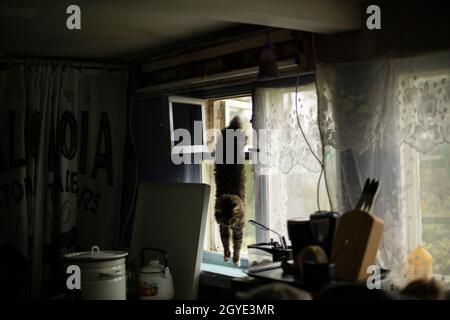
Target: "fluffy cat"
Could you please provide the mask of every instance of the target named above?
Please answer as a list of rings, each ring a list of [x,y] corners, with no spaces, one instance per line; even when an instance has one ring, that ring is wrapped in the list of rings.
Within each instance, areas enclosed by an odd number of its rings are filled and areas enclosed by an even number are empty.
[[[215,169],[216,190],[215,217],[216,221],[219,225],[221,239],[224,250],[224,261],[228,261],[231,257],[230,244],[230,235],[232,235],[233,249],[233,254],[232,261],[238,267],[240,259],[240,252],[242,245],[245,220],[245,170],[243,161],[244,157],[244,148],[245,143],[238,143],[238,139],[245,139],[241,119],[237,116],[230,121],[229,126],[222,130],[222,135],[216,147],[216,158],[222,151],[223,159],[223,164],[216,160]],[[234,156],[233,163],[226,162],[226,148],[227,144],[226,129],[237,130],[241,131],[233,131],[238,135],[234,139],[233,144]]]

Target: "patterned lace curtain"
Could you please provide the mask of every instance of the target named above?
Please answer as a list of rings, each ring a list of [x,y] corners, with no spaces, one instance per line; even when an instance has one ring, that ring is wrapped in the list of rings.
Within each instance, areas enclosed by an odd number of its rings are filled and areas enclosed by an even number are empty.
[[[310,151],[301,133],[298,122],[299,121],[315,153],[321,161],[322,151],[317,118],[317,98],[314,84],[298,86],[297,97],[297,115],[295,102],[296,96],[295,87],[287,88],[258,88],[255,93],[253,124],[258,133],[261,161],[255,166],[256,186],[256,205],[262,206],[256,209],[263,211],[266,216],[270,227],[287,236],[286,221],[291,218],[306,217],[318,210],[316,195],[318,181],[321,170],[321,166]],[[322,180],[320,191],[320,201],[322,209],[328,209],[328,201],[325,194],[324,184]]]
[[[412,58],[393,59],[371,62],[331,65],[319,64],[316,76],[319,94],[319,121],[325,147],[328,152],[335,152],[335,163],[326,162],[327,177],[329,185],[334,187],[336,196],[333,200],[340,213],[354,208],[366,178],[372,177],[380,180],[381,189],[372,213],[381,218],[386,224],[378,261],[385,268],[391,269],[394,281],[401,283],[408,279],[407,265],[409,253],[421,243],[422,236],[421,201],[419,157],[443,145],[450,143],[450,52],[436,54]]]

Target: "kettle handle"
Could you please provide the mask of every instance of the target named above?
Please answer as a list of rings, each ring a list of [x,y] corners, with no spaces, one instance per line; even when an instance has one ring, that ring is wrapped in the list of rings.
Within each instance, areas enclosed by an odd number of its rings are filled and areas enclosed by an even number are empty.
[[[144,247],[146,248],[142,248],[140,254],[141,263],[141,267],[144,267],[145,265],[145,252],[148,251],[154,251],[159,252],[162,254],[165,268],[168,268],[168,259],[167,255],[165,251],[161,249],[148,247]]]

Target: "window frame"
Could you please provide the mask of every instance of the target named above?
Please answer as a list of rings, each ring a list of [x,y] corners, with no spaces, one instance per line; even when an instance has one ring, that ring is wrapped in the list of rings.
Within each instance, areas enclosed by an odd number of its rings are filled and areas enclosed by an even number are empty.
[[[316,81],[314,72],[310,72],[273,80],[255,81],[246,85],[236,86],[231,86],[226,88],[212,89],[204,91],[190,92],[191,95],[202,99],[214,101],[215,100],[222,100],[245,96],[250,96],[252,101],[252,118],[254,113],[255,101],[255,93],[257,88],[262,87],[282,88],[282,87],[303,86],[308,85]],[[264,196],[259,202],[256,196],[258,188],[261,195],[267,195],[269,190],[268,185],[268,177],[264,175],[260,175],[257,180],[254,175],[255,209],[255,219],[262,224],[267,225],[269,221],[268,206],[268,197]],[[233,267],[234,266],[224,262],[222,254],[214,251],[203,249],[203,255],[202,262]],[[270,241],[270,237],[269,233],[257,228],[255,233],[256,243]],[[248,267],[249,263],[248,258],[241,255],[240,268]],[[245,153],[245,159],[249,160],[254,149]],[[208,103],[204,103],[203,109],[205,113],[207,104]],[[200,178],[203,182],[203,177]],[[214,196],[212,191],[211,196]]]
[[[206,147],[205,145],[206,141],[205,108],[205,101],[202,99],[193,98],[181,96],[172,95],[168,97],[169,115],[170,138],[171,148],[171,154],[183,154],[202,153],[206,151]],[[175,144],[174,134],[173,103],[180,103],[192,105],[201,107],[202,121],[202,129],[203,143],[202,145],[198,145],[180,146]]]
[[[210,250],[203,249],[203,255],[202,262],[212,264],[224,266],[229,267],[236,267],[229,263],[228,263],[223,260],[223,253],[218,252]],[[240,259],[240,264],[239,268],[243,269],[248,268],[249,264],[248,258],[246,254],[242,255],[242,253]],[[234,96],[225,97],[210,99],[204,99],[212,101],[233,99],[239,97],[253,97],[249,94],[244,94],[238,96],[234,95]],[[249,161],[251,155],[251,151],[245,151],[245,161]],[[256,208],[256,200],[255,202],[255,219],[259,219],[259,214]],[[206,108],[208,105],[208,103],[204,103],[203,108],[203,113],[206,114]],[[254,185],[256,186],[255,177],[253,174]],[[211,197],[214,197],[214,190],[211,194]],[[257,236],[254,242],[259,242]],[[224,117],[226,117],[226,108]],[[209,234],[209,238],[213,235]],[[202,181],[204,181],[203,178],[202,176]],[[244,147],[248,147],[247,145]],[[207,148],[205,145],[205,149]],[[205,125],[206,127],[206,120]]]
[[[436,76],[446,72],[450,72],[450,70],[429,69],[431,70],[421,70],[414,72],[407,70],[401,70],[401,71],[397,80],[399,84],[404,78],[409,77],[425,77]],[[450,217],[440,216],[434,217],[421,217],[421,221],[422,225],[425,221],[430,224],[442,224],[440,223],[435,223],[431,220],[445,221],[444,224],[450,224]],[[420,166],[421,161],[426,161],[430,159],[420,159],[418,153],[414,160],[415,163],[412,165]],[[414,182],[418,187],[420,191],[420,177],[417,181]],[[420,174],[420,167],[419,169],[418,168]],[[402,161],[403,163],[403,158]]]
[[[424,155],[408,144],[405,144],[400,151],[401,168],[403,179],[405,179],[404,173],[408,168],[413,172],[412,175],[406,178],[406,184],[411,184],[413,187],[406,191],[406,197],[412,200],[407,203],[406,207],[402,209],[406,214],[405,219],[417,219],[418,225],[412,227],[419,232],[414,236],[414,230],[412,232],[409,225],[406,231],[408,239],[408,253],[416,248],[411,246],[411,238],[418,245],[422,245],[424,240],[424,234],[423,227],[426,225],[437,225],[446,226],[450,225],[450,216],[425,216],[421,204],[422,196],[421,169],[422,162],[430,159],[420,159]],[[396,81],[396,88],[405,78],[416,77],[421,77],[425,78],[433,76],[438,76],[442,74],[447,74],[450,70],[442,70],[435,68],[422,68],[413,72],[403,66],[397,71],[399,71]],[[444,274],[436,274],[433,270],[433,276],[440,278],[447,284],[450,282],[450,275]],[[407,215],[412,211],[413,217]],[[406,162],[407,157],[412,161]]]

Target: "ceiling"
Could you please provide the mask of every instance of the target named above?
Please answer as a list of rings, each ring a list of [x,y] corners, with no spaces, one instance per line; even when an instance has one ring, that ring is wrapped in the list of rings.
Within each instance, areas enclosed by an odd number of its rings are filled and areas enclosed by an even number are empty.
[[[194,37],[231,26],[231,23],[207,19],[194,19],[188,15],[147,10],[143,10],[138,6],[133,6],[126,4],[133,1],[122,1],[123,4],[108,5],[103,1],[76,1],[81,9],[81,30],[67,30],[66,25],[66,9],[69,4],[64,1],[10,1],[0,0],[0,10],[7,4],[7,15],[0,15],[0,53],[16,55],[52,56],[102,58],[123,58],[130,57],[155,47],[169,45],[180,40]]]
[[[63,0],[0,0],[0,55],[20,55],[31,56],[130,59],[142,57],[160,48],[241,24],[263,25],[327,33],[357,28],[359,23],[359,0],[316,0],[312,2],[305,0],[229,0],[135,0],[131,1],[121,0],[77,0],[76,2]],[[67,30],[66,25],[67,14],[66,8],[75,2],[81,9],[81,30]]]

